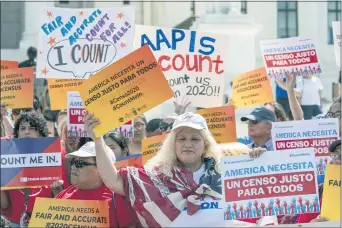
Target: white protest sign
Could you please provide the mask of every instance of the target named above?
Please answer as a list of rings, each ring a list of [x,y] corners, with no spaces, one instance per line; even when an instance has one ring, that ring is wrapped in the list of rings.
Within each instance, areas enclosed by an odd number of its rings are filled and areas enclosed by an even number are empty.
[[[136,49],[146,44],[150,46],[170,86],[174,93],[174,98],[181,99],[185,96],[191,101],[191,106],[204,108],[217,107],[221,106],[223,101],[224,88],[225,60],[227,53],[227,41],[228,37],[222,35],[205,33],[197,31],[184,30],[172,28],[165,28],[137,25],[134,44]],[[173,101],[173,98],[167,102]]]
[[[68,136],[88,137],[87,132],[84,128],[84,119],[86,111],[79,92],[74,91],[70,92],[71,91],[67,92],[67,111],[68,123],[67,132]]]
[[[337,66],[340,67],[340,60],[341,44],[341,40],[340,25],[340,21],[332,21],[333,37],[334,42],[334,46],[336,61]]]
[[[9,168],[21,168],[42,167],[54,167],[61,166],[61,155],[60,151],[55,153],[42,153],[24,154],[2,155],[1,156],[1,167],[2,169]]]
[[[37,78],[87,79],[93,74],[125,56],[131,52],[133,48],[133,44],[135,17],[134,7],[123,7],[121,8],[98,9],[100,8],[89,9],[46,8],[40,13],[41,19],[39,34],[39,43],[37,57]]]
[[[222,157],[220,164],[222,172],[222,189],[224,204],[224,218],[227,220],[252,218],[256,218],[264,216],[272,216],[307,213],[318,212],[320,209],[316,178],[316,169],[314,159],[314,150],[311,148],[288,150],[280,152],[268,151],[256,159],[251,158],[247,155]]]
[[[272,123],[272,139],[275,150],[285,150],[301,148],[314,148],[316,159],[316,163],[318,182],[319,184],[323,183],[326,165],[330,162],[331,158],[328,149],[331,143],[336,140],[339,136],[338,121],[337,119],[317,119],[313,120],[291,121]]]
[[[315,74],[323,72],[320,66],[315,46],[312,39],[306,38],[295,37],[293,38],[289,38],[270,40],[266,40],[260,41],[261,52],[264,58],[264,62],[268,76],[271,78],[279,78],[284,77],[288,74],[292,73],[298,76],[302,76]]]

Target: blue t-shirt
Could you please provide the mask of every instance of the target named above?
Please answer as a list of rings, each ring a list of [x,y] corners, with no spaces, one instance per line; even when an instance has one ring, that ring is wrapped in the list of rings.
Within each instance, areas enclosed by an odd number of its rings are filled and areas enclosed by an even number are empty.
[[[276,98],[288,98],[288,96],[287,91],[282,89],[277,83],[276,86]],[[285,79],[282,80],[285,82]]]

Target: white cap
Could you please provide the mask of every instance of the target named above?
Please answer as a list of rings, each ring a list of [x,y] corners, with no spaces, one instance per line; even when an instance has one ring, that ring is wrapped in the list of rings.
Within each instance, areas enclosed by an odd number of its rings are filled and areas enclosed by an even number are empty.
[[[172,130],[174,130],[181,127],[189,127],[197,130],[201,130],[203,129],[208,130],[207,123],[206,121],[201,115],[192,113],[190,112],[188,112],[178,116],[174,122]]]
[[[85,144],[78,150],[74,152],[70,153],[65,156],[65,158],[73,158],[77,157],[84,158],[92,157],[96,157],[95,143],[91,141],[92,142],[88,142]],[[114,152],[112,152],[111,155],[112,162],[115,162],[116,160],[116,158]],[[110,148],[106,146],[109,151],[111,151],[111,149]]]

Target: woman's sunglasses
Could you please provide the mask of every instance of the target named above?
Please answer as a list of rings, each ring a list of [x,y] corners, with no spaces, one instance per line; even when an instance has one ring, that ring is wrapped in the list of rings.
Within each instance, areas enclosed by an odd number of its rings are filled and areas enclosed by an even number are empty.
[[[74,158],[70,161],[70,165],[73,166],[74,164],[76,168],[81,168],[85,166],[95,166],[98,164],[94,163],[89,163],[81,160],[77,160]]]
[[[167,124],[169,123],[161,122],[159,126],[160,130],[163,131],[167,131],[169,128],[171,130],[173,126],[173,123]]]

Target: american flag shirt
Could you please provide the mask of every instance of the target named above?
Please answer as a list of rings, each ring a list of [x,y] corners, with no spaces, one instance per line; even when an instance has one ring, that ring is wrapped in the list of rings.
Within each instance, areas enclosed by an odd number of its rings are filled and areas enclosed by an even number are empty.
[[[201,201],[206,196],[210,196],[216,199],[221,199],[221,175],[215,169],[215,160],[212,158],[204,158],[205,172],[200,179],[199,185],[195,183],[192,173],[179,166],[173,168],[171,177],[154,170],[153,171],[146,167],[127,167],[119,169],[119,173],[124,183],[125,198],[129,201],[136,212],[141,227],[167,227],[178,217],[183,210],[187,207],[187,213],[191,215],[195,214],[200,208]]]

